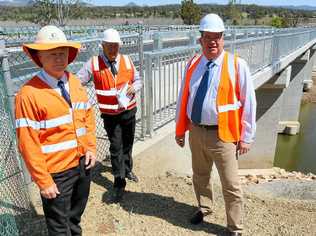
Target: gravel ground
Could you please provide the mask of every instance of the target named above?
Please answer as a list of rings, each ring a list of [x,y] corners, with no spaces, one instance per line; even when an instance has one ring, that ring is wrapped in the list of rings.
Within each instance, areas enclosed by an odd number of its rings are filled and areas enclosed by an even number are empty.
[[[89,202],[83,217],[82,225],[84,230],[84,235],[158,235],[226,235],[224,205],[219,185],[215,183],[215,197],[214,212],[205,218],[205,222],[197,226],[189,225],[188,219],[195,209],[195,200],[190,176],[183,176],[168,172],[153,175],[154,166],[143,165],[141,160],[135,159],[135,171],[140,179],[140,183],[128,183],[123,201],[119,204],[111,204],[112,183],[113,179],[110,172],[110,168],[101,164],[97,167],[93,181]],[[295,189],[300,192],[302,190],[315,194],[315,181],[297,181],[285,180],[259,184],[245,184],[245,228],[244,235],[316,235],[316,199],[302,200],[295,198]],[[290,199],[286,198],[290,191]],[[309,196],[305,192],[302,196]]]
[[[311,103],[316,103],[316,72],[312,79],[313,81],[313,85],[309,92],[304,92],[302,98],[302,104]]]

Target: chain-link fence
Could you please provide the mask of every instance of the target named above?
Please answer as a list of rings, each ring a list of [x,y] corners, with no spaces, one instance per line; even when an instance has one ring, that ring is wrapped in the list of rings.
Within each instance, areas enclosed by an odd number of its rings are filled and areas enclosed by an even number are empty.
[[[0,190],[0,235],[5,236],[30,235],[32,230],[34,230],[36,226],[30,220],[34,215],[35,212],[30,204],[27,188],[21,166],[22,166],[16,150],[16,143],[12,118],[10,111],[11,107],[10,98],[8,95],[6,82],[10,75],[8,64],[7,55],[5,55],[3,50],[0,49],[0,110]]]
[[[195,27],[193,31],[185,31],[181,29],[176,29],[176,33],[171,33],[172,27],[167,27],[165,31],[160,33],[155,29],[147,29],[140,24],[128,30],[121,29],[123,45],[120,52],[131,57],[144,83],[144,87],[137,98],[138,102],[136,137],[136,141],[145,137],[153,135],[153,131],[174,119],[176,102],[180,83],[186,63],[191,56],[200,50],[197,41],[199,34]],[[8,47],[4,50],[0,39],[0,57],[2,70],[0,74],[0,119],[1,123],[0,154],[0,235],[18,235],[19,232],[25,235],[29,235],[27,230],[36,228],[31,216],[33,212],[26,189],[25,178],[23,178],[23,169],[18,157],[15,146],[14,130],[9,109],[13,110],[13,102],[15,94],[25,82],[39,70],[22,51],[20,47]],[[228,30],[225,34],[225,49],[229,51],[235,51],[247,61],[253,74],[265,67],[273,64],[275,60],[294,51],[316,37],[316,31],[311,29],[304,29],[282,32],[274,35],[273,29],[251,29],[246,31],[238,29]],[[82,29],[79,27],[76,32],[73,27],[70,36],[79,35],[83,47],[75,61],[69,66],[69,70],[75,73],[92,55],[96,55],[101,51],[100,44],[101,38],[99,33],[104,29],[91,31],[89,36],[82,38],[81,36],[89,33],[85,32],[80,36]],[[93,84],[89,82],[86,86],[91,103],[95,108],[97,123],[97,156],[98,160],[104,159],[108,152],[109,144],[97,106]],[[32,29],[29,34],[33,38],[38,29]]]
[[[34,76],[39,70],[25,54],[20,48],[9,47],[5,49],[3,41],[0,41],[1,76],[0,79],[0,112],[1,129],[0,144],[0,219],[0,235],[39,235],[46,234],[46,230],[43,226],[43,219],[36,219],[26,187],[30,180],[29,176],[22,163],[16,150],[15,133],[12,120],[14,119],[11,110],[14,110],[13,104],[15,95],[24,83]],[[97,156],[98,160],[105,159],[108,153],[109,144],[100,115],[96,100],[94,87],[92,83],[86,85],[90,101],[93,106],[96,113],[97,141],[97,147],[98,151]],[[143,57],[142,52],[142,33],[133,33],[127,35],[123,33],[122,38],[123,44],[121,50],[122,54],[128,54],[135,63],[137,69],[141,75]],[[82,48],[75,63],[69,66],[68,70],[74,73],[93,55],[97,55],[101,49],[100,44],[100,38],[94,38],[93,40],[87,39],[82,41]],[[135,137],[136,141],[143,138],[142,123],[143,106],[141,104],[142,96],[140,93],[137,98],[139,106],[138,111],[136,115],[137,121]]]

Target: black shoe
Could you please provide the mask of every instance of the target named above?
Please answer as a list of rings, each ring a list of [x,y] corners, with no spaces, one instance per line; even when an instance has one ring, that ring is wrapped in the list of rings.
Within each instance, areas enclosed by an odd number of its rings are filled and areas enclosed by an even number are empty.
[[[138,181],[139,183],[139,180],[137,176],[132,172],[130,172],[126,174],[126,178],[137,183]]]
[[[190,219],[190,223],[196,225],[201,223],[202,221],[203,223],[203,218],[204,216],[202,212],[203,211],[198,210],[200,211],[195,212],[194,214]]]
[[[124,188],[122,188],[114,187],[113,200],[114,203],[117,203],[121,201],[123,197],[124,193]]]
[[[229,236],[242,236],[242,233],[238,232],[229,232]]]

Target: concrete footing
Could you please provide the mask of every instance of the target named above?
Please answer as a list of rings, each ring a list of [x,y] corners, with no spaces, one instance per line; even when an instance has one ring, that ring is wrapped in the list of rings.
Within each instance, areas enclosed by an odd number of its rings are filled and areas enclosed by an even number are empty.
[[[280,121],[279,124],[278,133],[281,133],[289,135],[297,135],[299,133],[300,127],[300,123],[297,121]]]
[[[313,86],[313,80],[304,80],[303,83],[303,91],[306,92],[310,91],[310,90]]]

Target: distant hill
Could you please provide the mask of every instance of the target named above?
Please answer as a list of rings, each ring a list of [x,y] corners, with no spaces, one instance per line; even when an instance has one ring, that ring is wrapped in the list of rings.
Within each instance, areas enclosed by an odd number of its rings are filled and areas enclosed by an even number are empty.
[[[0,1],[0,6],[7,6],[18,7],[29,6],[33,4],[33,1],[19,0],[6,0],[4,1]]]
[[[35,3],[34,2],[33,0],[6,0],[2,1],[0,0],[0,6],[7,6],[18,7],[31,6]],[[304,5],[296,6],[289,5],[285,6],[270,6],[274,8],[279,8],[296,10],[315,11],[316,11],[316,7],[312,6]],[[82,1],[81,1],[80,5],[87,7],[94,7],[94,5],[90,3]],[[129,2],[129,3],[124,6],[126,7],[140,7],[134,2]],[[179,5],[177,4],[171,4],[174,5]],[[145,5],[142,7],[146,7]],[[263,6],[266,7],[268,6]]]
[[[124,6],[129,7],[138,7],[138,5],[137,4],[133,2],[130,2]]]
[[[4,6],[19,7],[32,6],[34,3],[34,1],[30,0],[6,0],[4,1],[0,1],[0,6]],[[81,1],[80,4],[81,5],[87,7],[92,7],[95,5],[85,2]]]
[[[305,5],[301,5],[299,6],[278,6],[280,7],[288,9],[301,10],[312,11],[316,11],[316,7]]]

